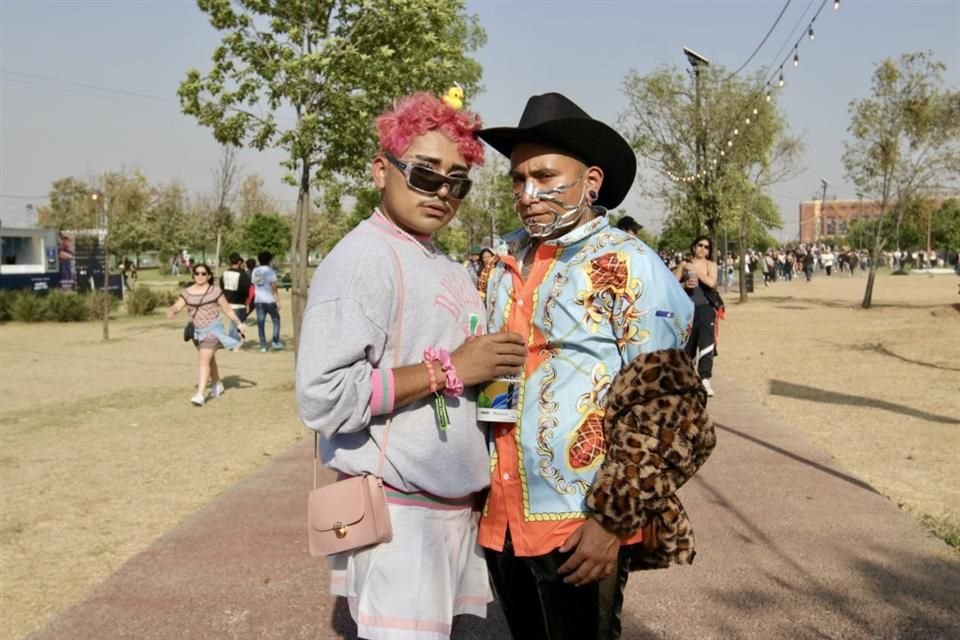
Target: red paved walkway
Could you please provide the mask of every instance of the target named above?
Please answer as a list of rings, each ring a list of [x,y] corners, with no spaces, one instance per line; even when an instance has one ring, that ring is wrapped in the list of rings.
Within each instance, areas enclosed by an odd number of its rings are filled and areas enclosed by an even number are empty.
[[[710,409],[718,425],[719,446],[700,474],[681,492],[697,533],[699,555],[694,566],[631,575],[624,613],[624,639],[673,638],[818,638],[960,639],[960,556],[864,483],[834,465],[794,429],[775,418],[740,391],[720,380]],[[183,522],[89,593],[85,600],[30,637],[34,640],[173,639],[319,639],[352,637],[349,617],[326,593],[325,564],[307,555],[304,501],[312,481],[309,441],[296,446]],[[498,640],[508,638],[495,606],[488,621],[470,620],[454,633],[457,640]]]

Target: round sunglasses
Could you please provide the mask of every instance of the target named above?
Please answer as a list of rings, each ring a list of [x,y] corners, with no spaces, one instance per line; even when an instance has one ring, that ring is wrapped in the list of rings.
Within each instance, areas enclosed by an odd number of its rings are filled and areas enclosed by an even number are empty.
[[[426,167],[405,162],[399,160],[388,153],[384,152],[383,156],[406,177],[407,185],[414,190],[428,194],[435,194],[446,185],[451,199],[461,200],[466,197],[472,186],[472,182],[469,178],[442,174]]]

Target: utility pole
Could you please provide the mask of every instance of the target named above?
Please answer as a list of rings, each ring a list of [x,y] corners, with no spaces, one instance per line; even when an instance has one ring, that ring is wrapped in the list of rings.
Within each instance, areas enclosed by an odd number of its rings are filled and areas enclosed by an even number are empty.
[[[821,177],[822,188],[821,207],[821,221],[819,226],[815,230],[815,242],[819,240],[822,227],[822,218],[824,217],[825,213],[826,191],[829,183],[826,179]]]

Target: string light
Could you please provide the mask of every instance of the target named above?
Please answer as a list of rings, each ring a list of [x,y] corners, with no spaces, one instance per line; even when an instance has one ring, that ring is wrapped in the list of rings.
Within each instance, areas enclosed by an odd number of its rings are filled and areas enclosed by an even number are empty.
[[[690,183],[707,176],[708,171],[705,169],[697,173],[680,177],[666,170],[665,173],[673,180],[677,182]],[[732,134],[726,141],[726,145],[720,145],[718,157],[726,158],[726,150],[732,149],[734,138],[740,135],[740,127],[734,127]],[[807,35],[810,41],[815,41],[814,24],[816,19],[826,4],[828,0],[823,0],[813,17],[808,24]],[[785,86],[785,79],[784,66],[790,58],[786,57],[781,62],[778,68],[777,86],[781,88]],[[799,67],[799,45],[803,39],[803,31],[800,31],[800,37],[794,44],[792,59],[794,68]],[[773,78],[769,77],[764,86],[764,100],[771,103],[773,87]],[[754,120],[758,120],[759,110],[756,105],[752,109],[753,119],[748,114],[743,121],[743,126],[749,126]],[[710,159],[712,166],[711,171],[717,171],[720,163],[716,157]],[[839,10],[839,0],[834,0],[833,7],[835,12]]]

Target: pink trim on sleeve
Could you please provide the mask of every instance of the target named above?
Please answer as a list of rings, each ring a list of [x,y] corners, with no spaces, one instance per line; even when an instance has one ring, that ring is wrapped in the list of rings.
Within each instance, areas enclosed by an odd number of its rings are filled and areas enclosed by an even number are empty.
[[[394,375],[392,369],[388,368],[386,369],[373,369],[371,376],[372,393],[370,403],[371,415],[375,416],[388,414],[393,412],[395,399],[395,392]]]

